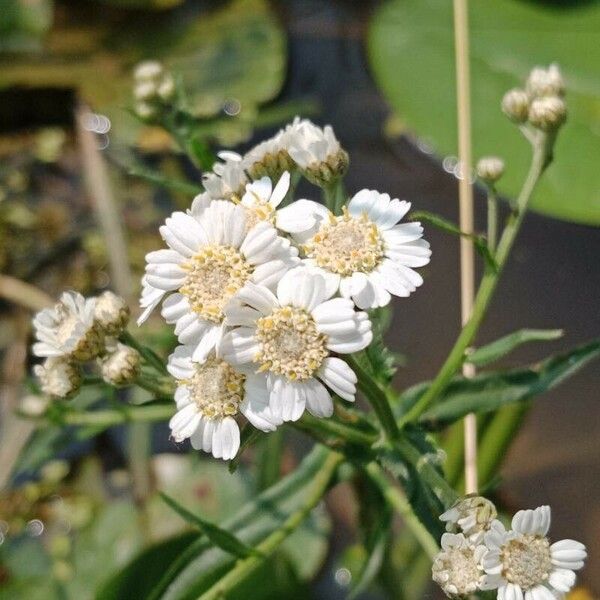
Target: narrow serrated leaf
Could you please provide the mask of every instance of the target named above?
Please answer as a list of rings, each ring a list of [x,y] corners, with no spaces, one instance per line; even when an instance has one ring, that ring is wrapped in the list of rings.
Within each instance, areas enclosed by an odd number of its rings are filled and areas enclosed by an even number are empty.
[[[466,361],[478,367],[486,365],[495,361],[510,353],[520,346],[526,343],[540,341],[553,341],[563,336],[563,330],[559,329],[548,330],[532,329],[521,329],[477,349],[467,356]]]
[[[182,506],[165,493],[160,492],[161,497],[165,503],[182,517],[186,521],[191,525],[199,529],[216,546],[228,553],[241,558],[245,558],[252,555],[259,556],[259,552],[243,543],[231,533],[209,522],[202,519]]]

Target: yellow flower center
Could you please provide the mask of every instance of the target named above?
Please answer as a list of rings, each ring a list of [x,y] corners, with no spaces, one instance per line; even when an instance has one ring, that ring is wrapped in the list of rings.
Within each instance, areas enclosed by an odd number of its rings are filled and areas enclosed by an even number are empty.
[[[267,202],[255,196],[255,203],[250,207],[244,205],[246,220],[246,228],[248,231],[258,223],[262,221],[267,221],[274,224],[275,220],[275,211],[269,202]]]
[[[524,535],[509,541],[501,550],[501,560],[503,569],[502,574],[506,580],[520,586],[524,591],[546,581],[552,569],[550,544],[547,538],[534,535]]]
[[[326,347],[326,337],[318,332],[314,320],[307,312],[302,309],[287,306],[274,310],[272,314],[261,318],[257,320],[257,337],[261,346],[255,361],[260,364],[259,371],[268,370],[277,374],[286,376],[290,380],[304,380],[310,378],[321,365],[323,361],[328,355]]]
[[[252,273],[253,268],[236,249],[230,246],[213,245],[202,248],[195,256],[182,266],[188,273],[183,284],[178,291],[186,296],[193,311],[199,314],[204,319],[218,323],[223,320],[223,308],[231,298],[246,282]]]
[[[377,267],[384,255],[384,242],[375,223],[371,222],[365,212],[359,217],[354,217],[349,214],[345,206],[343,216],[336,217],[330,214],[329,221],[322,224],[319,230],[305,245],[303,249],[307,257],[314,259],[318,266],[335,273],[346,276],[350,275],[355,272],[370,272]]]
[[[243,399],[245,376],[235,371],[228,363],[216,358],[210,358],[204,363],[196,366],[196,371],[192,377],[184,382],[188,389],[191,399],[196,405],[200,413],[207,419],[223,418],[229,416],[235,416],[238,412],[239,406]]]

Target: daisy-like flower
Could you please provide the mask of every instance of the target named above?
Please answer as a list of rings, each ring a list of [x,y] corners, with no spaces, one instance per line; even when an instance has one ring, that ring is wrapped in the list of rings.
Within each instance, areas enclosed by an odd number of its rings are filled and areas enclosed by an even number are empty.
[[[97,356],[103,349],[103,335],[96,326],[94,321],[95,299],[86,299],[80,294],[73,291],[63,293],[58,303],[52,308],[45,309],[36,314],[33,320],[37,341],[33,346],[33,353],[40,357],[70,357],[79,361],[87,361]]]
[[[288,269],[298,263],[297,251],[288,240],[281,237],[270,223],[263,221],[247,232],[244,208],[227,201],[221,200],[208,203],[193,216],[176,211],[159,230],[169,248],[149,253],[146,257],[147,263],[140,303],[144,310],[137,323],[142,324],[166,293],[171,293],[164,303],[162,313],[167,322],[175,325],[175,332],[182,344],[195,345],[194,359],[201,362],[217,344],[221,336],[224,307],[234,294],[249,281],[272,288]]]
[[[45,360],[43,364],[34,366],[33,371],[40,383],[40,388],[43,393],[56,398],[66,398],[78,390],[81,386],[82,377],[78,368],[68,358],[60,357],[50,357]]]
[[[434,559],[432,567],[432,578],[442,589],[448,597],[465,597],[480,589],[485,577],[482,563],[482,559],[487,551],[486,546],[473,544],[462,534],[444,533],[441,539],[441,551]]]
[[[485,532],[488,531],[497,516],[497,512],[493,503],[484,497],[475,495],[471,495],[460,499],[449,509],[440,516],[440,520],[446,523],[446,529],[451,532],[461,531],[471,541],[478,541],[482,539]]]
[[[334,133],[332,127],[328,125],[322,129],[308,120],[296,120],[292,125],[292,129],[288,131],[286,142],[289,155],[297,165],[301,168],[308,179],[317,185],[322,186],[330,184],[344,175],[348,167],[349,161],[348,154],[341,146]]]
[[[333,409],[332,399],[325,385],[345,400],[353,402],[356,391],[356,375],[344,360],[333,355],[351,353],[364,349],[372,340],[371,325],[365,312],[356,312],[351,300],[332,297],[336,289],[328,289],[324,278],[307,268],[299,267],[288,272],[279,282],[276,296],[265,287],[249,283],[242,289],[225,309],[227,325],[236,327],[223,337],[219,350],[222,358],[234,365],[252,365],[260,372],[266,373],[270,397],[270,406],[274,413],[284,421],[296,421],[306,410],[319,417],[331,416]]]
[[[244,169],[244,163],[241,156],[235,152],[227,151],[222,151],[217,155],[223,162],[217,162],[213,165],[212,172],[203,174],[202,180],[206,191],[212,199],[228,199],[234,196],[241,196],[248,182],[248,178]]]
[[[309,200],[299,200],[278,211],[277,227],[291,234],[303,247],[307,264],[317,267],[329,284],[339,289],[342,296],[353,299],[357,306],[362,309],[381,307],[389,303],[392,295],[407,297],[423,283],[423,278],[413,269],[428,264],[431,253],[428,242],[422,238],[424,228],[417,222],[398,224],[412,206],[409,202],[397,200],[373,190],[364,189],[356,194],[344,208],[342,216],[335,216],[324,206]]]
[[[260,221],[267,221],[273,224],[276,224],[276,214],[277,208],[284,199],[289,189],[290,183],[290,174],[286,171],[282,175],[273,189],[270,177],[264,177],[246,185],[246,190],[240,202],[246,213],[247,228],[250,228]]]
[[[283,421],[274,416],[269,406],[269,398],[265,376],[251,371],[234,367],[213,354],[202,364],[192,361],[193,348],[186,346],[179,346],[169,358],[168,370],[177,380],[178,385],[175,394],[177,412],[170,421],[171,434],[177,443],[189,438],[193,448],[210,453],[216,458],[230,460],[236,455],[240,445],[240,430],[235,418],[240,412],[254,426],[264,431],[274,431]]]
[[[485,541],[488,551],[483,560],[483,565],[487,574],[483,589],[498,589],[498,600],[555,600],[574,586],[576,578],[575,571],[582,568],[587,554],[584,545],[576,541],[567,539],[551,543],[547,536],[551,520],[550,506],[542,506],[532,510],[523,510],[516,513],[512,521],[512,530],[507,531],[499,521],[494,522],[490,531],[485,534]]]

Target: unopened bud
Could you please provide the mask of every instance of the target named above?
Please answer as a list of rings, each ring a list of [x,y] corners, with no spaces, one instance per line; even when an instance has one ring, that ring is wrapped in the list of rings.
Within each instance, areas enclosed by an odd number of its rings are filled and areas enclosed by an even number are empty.
[[[145,120],[149,120],[156,116],[158,110],[154,106],[146,102],[137,102],[134,107],[134,111],[138,117]]]
[[[493,184],[501,178],[504,172],[505,165],[503,160],[495,156],[491,156],[489,157],[484,157],[479,160],[476,166],[477,175],[480,179],[489,184]]]
[[[173,98],[175,91],[175,83],[174,79],[171,74],[166,74],[160,83],[157,91],[158,95],[162,100],[167,101]]]
[[[513,121],[519,123],[523,123],[528,119],[529,103],[529,98],[527,93],[523,89],[515,88],[510,90],[504,95],[501,106],[504,113]]]
[[[94,313],[94,318],[98,326],[104,331],[107,336],[116,336],[127,326],[130,315],[129,307],[123,298],[107,290],[96,298]]]
[[[546,69],[541,67],[537,67],[532,70],[529,75],[526,84],[526,90],[532,98],[548,96],[562,96],[565,92],[565,85],[559,68],[557,64],[552,64]]]
[[[40,417],[45,413],[48,407],[49,403],[48,397],[32,394],[22,398],[19,405],[19,411],[25,415],[31,417]]]
[[[557,96],[547,96],[545,97],[535,98],[531,103],[529,111],[529,122],[534,126],[544,131],[551,131],[559,128],[565,122],[567,115],[567,109],[566,104],[563,99]]]
[[[139,373],[141,356],[135,349],[120,343],[118,343],[115,350],[101,360],[101,371],[103,379],[108,383],[115,386],[119,386],[126,385],[133,382]]]
[[[157,61],[150,60],[139,63],[134,70],[134,78],[138,81],[154,81],[160,78],[163,74],[164,70],[162,64]]]
[[[315,162],[304,169],[304,173],[307,179],[316,185],[323,187],[330,185],[344,176],[349,166],[349,157],[346,151],[341,148],[337,152],[328,155],[326,159],[320,162]]]
[[[144,81],[139,83],[134,86],[133,94],[136,100],[143,102],[151,101],[157,97],[158,91],[157,84],[153,81]]]
[[[494,504],[487,499],[481,496],[471,495],[460,499],[448,510],[440,516],[440,520],[446,522],[446,529],[451,532],[461,531],[466,536],[472,539],[479,538],[489,529],[492,522],[497,516],[497,511]]]
[[[45,360],[43,364],[34,366],[34,373],[38,378],[42,392],[50,396],[60,398],[65,398],[71,395],[79,389],[81,385],[81,375],[79,370],[69,359],[50,357]]]

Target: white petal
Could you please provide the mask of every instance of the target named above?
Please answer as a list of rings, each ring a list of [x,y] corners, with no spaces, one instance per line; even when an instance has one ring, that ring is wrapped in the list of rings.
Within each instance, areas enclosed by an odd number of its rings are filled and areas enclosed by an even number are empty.
[[[161,310],[161,314],[168,324],[172,324],[191,312],[188,300],[183,294],[176,293],[169,296],[165,301]]]
[[[249,262],[254,265],[264,262],[267,257],[273,255],[273,246],[278,238],[275,228],[269,223],[265,221],[260,221],[248,232],[240,248],[240,250]]]
[[[505,588],[504,595],[504,600],[523,600],[523,592],[521,588],[517,584],[508,583]]]
[[[304,384],[306,399],[306,407],[310,413],[317,417],[327,418],[333,414],[333,403],[330,395],[324,386],[316,379],[309,379]]]
[[[246,376],[245,387],[245,398],[240,407],[240,411],[248,420],[253,426],[263,431],[273,431],[282,423],[282,419],[275,416],[270,406],[269,399],[269,391],[266,384],[266,376],[262,374],[255,374],[253,373]]]
[[[247,282],[243,288],[239,290],[232,301],[232,303],[245,304],[258,311],[263,315],[267,315],[271,313],[274,307],[278,306],[278,302],[276,297],[270,290],[263,286],[255,284],[251,282]],[[225,314],[227,314],[228,307],[225,307]]]
[[[226,361],[233,365],[239,365],[252,362],[258,352],[259,348],[254,336],[254,329],[245,327],[239,327],[226,334],[222,339],[218,351],[220,356]]]
[[[286,273],[277,286],[277,297],[281,305],[289,305],[311,311],[326,299],[327,292],[324,278],[321,275],[313,273],[302,267],[296,267]]]
[[[255,268],[251,278],[251,281],[271,289],[275,288],[280,280],[287,271],[298,265],[299,259],[291,257],[286,260],[276,259],[260,265]]]
[[[328,209],[324,206],[313,201],[304,199],[300,199],[281,209],[277,212],[276,223],[277,228],[288,233],[315,233],[321,220],[327,217],[329,213]]]
[[[282,202],[286,195],[290,186],[290,173],[286,170],[281,176],[272,193],[270,196],[270,203],[273,208],[276,208]]]
[[[177,346],[172,354],[168,357],[167,369],[171,375],[180,380],[189,378],[193,375],[194,367],[192,360],[193,347],[189,346]]]
[[[160,227],[159,231],[166,243],[174,250],[186,257],[190,257],[197,252],[199,247],[208,243],[208,239],[205,231],[198,221],[193,217],[182,212],[175,212],[165,221],[165,225]]]
[[[204,363],[209,353],[214,350],[221,341],[222,331],[222,326],[218,325],[214,325],[205,331],[197,343],[193,353],[193,359],[195,362]]]
[[[416,222],[409,223],[404,223],[380,232],[387,246],[394,246],[398,244],[405,244],[420,239],[423,233],[423,229],[420,223]]]
[[[240,432],[239,427],[234,419],[230,417],[225,418],[216,422],[215,431],[213,435],[213,456],[225,460],[230,460],[234,458],[238,451],[240,446]]]
[[[351,276],[342,278],[340,285],[340,294],[346,298],[350,298],[361,293],[368,284],[368,278],[363,272],[354,272]]]
[[[376,222],[380,229],[384,230],[389,229],[401,220],[411,208],[411,203],[404,200],[392,199],[385,212]]]
[[[567,569],[554,569],[550,575],[548,580],[549,584],[559,592],[566,593],[575,585],[576,577],[575,573],[571,570]]]
[[[360,216],[364,213],[368,214],[373,204],[377,201],[378,194],[375,190],[362,189],[352,197],[348,204],[348,210],[351,215],[356,217]]]
[[[318,377],[335,393],[343,399],[351,402],[355,400],[357,378],[353,370],[342,359],[335,357],[326,357],[318,371]]]
[[[554,543],[550,548],[552,558],[552,562],[556,567],[568,569],[577,570],[583,567],[584,561],[587,557],[587,552],[585,546],[579,542],[569,539],[565,539]]]
[[[193,403],[187,405],[180,410],[170,419],[169,424],[174,440],[180,442],[189,437],[190,437],[197,428],[201,418],[201,416],[198,412],[196,405]]]
[[[270,396],[269,403],[274,415],[284,421],[297,421],[303,414],[306,404],[306,398],[304,382],[292,382],[282,377],[273,376],[268,379],[270,390]]]

